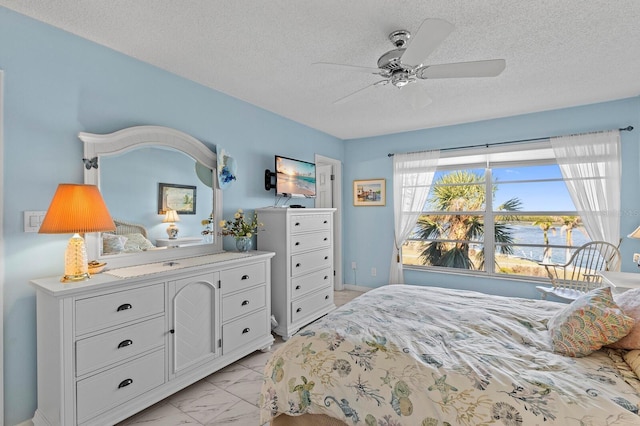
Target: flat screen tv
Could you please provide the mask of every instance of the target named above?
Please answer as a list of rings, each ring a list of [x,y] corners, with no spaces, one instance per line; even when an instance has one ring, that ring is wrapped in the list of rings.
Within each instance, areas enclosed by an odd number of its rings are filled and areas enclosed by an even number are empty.
[[[276,180],[276,194],[282,196],[304,198],[316,198],[316,168],[314,163],[294,159],[276,155],[275,158]]]

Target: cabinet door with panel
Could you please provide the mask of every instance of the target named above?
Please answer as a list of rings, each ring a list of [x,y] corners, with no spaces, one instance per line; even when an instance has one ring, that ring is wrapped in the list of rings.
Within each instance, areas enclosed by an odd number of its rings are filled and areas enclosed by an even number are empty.
[[[218,307],[218,290],[219,272],[212,272],[193,276],[169,282],[169,290],[170,310],[169,315],[171,339],[170,355],[171,373],[175,376],[210,361],[219,356],[220,322],[220,313]]]

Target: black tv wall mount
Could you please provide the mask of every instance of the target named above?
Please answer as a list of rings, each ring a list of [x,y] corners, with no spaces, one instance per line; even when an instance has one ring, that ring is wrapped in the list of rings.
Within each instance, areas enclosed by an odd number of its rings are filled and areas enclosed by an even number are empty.
[[[266,169],[265,172],[265,190],[269,191],[270,190],[277,187],[275,186],[277,185],[272,184],[272,177],[276,176],[276,172],[272,172],[268,169]]]

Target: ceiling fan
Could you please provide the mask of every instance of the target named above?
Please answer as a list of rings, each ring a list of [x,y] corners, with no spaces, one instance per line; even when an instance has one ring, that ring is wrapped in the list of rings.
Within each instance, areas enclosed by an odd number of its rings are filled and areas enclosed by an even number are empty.
[[[428,105],[431,101],[426,92],[425,88],[420,84],[413,84],[421,80],[447,78],[494,77],[498,75],[505,69],[506,63],[504,59],[499,59],[431,65],[423,65],[426,59],[454,29],[454,25],[442,19],[426,19],[422,23],[414,37],[408,30],[400,30],[392,32],[389,37],[395,48],[383,54],[377,61],[378,68],[320,62],[313,64],[370,73],[384,77],[376,82],[337,100],[333,104],[342,104],[360,96],[371,88],[390,85],[402,90],[400,91],[415,108],[420,108]]]

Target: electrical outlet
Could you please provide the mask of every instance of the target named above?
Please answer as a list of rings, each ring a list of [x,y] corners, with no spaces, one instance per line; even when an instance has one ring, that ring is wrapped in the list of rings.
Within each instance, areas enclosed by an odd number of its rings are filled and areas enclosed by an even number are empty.
[[[375,267],[373,268],[371,268],[371,276],[375,276],[374,277],[377,275],[377,271]]]
[[[354,271],[357,267],[356,263],[354,260],[351,264],[351,267]]]
[[[640,260],[640,253],[634,253],[633,256],[633,261],[634,263],[638,263]]]

